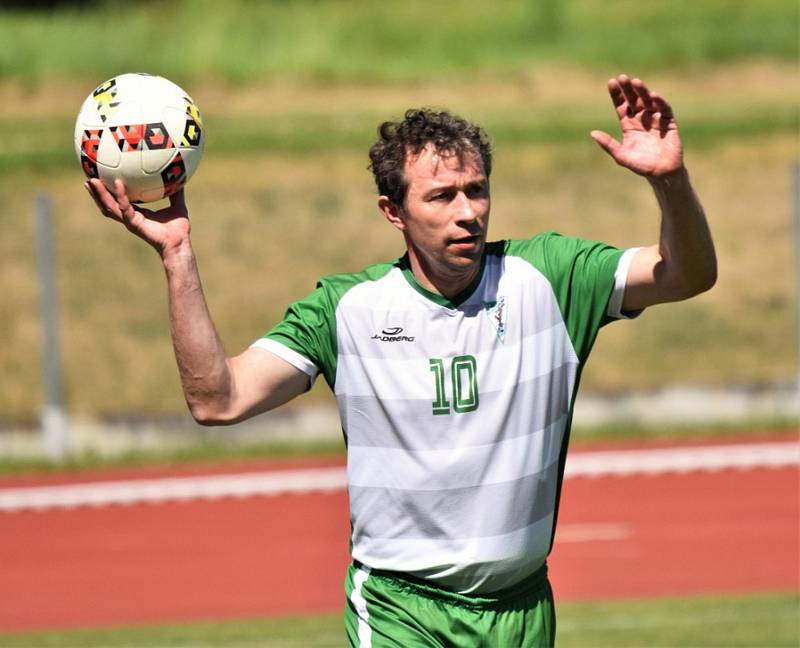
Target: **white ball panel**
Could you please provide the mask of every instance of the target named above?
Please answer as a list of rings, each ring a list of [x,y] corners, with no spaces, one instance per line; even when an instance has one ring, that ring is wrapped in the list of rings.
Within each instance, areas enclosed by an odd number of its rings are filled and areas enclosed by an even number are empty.
[[[98,151],[98,164],[112,168],[118,168],[122,160],[122,154],[110,130],[107,128],[102,131]]]

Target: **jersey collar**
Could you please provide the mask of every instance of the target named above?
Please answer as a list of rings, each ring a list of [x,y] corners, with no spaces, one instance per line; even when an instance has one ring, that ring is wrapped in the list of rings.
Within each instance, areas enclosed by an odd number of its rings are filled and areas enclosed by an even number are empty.
[[[482,280],[486,261],[485,251],[481,258],[479,271],[469,285],[463,290],[452,298],[448,298],[438,293],[433,292],[425,288],[418,283],[414,275],[410,265],[410,261],[407,253],[399,260],[398,265],[409,285],[421,295],[431,301],[441,306],[452,309],[456,309],[468,299],[474,292]]]

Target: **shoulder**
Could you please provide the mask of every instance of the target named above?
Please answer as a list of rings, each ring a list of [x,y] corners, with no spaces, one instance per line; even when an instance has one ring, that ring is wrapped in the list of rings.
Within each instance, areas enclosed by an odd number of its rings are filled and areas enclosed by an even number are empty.
[[[371,265],[358,272],[338,273],[324,276],[318,281],[316,289],[312,294],[323,295],[333,303],[340,301],[347,293],[359,286],[370,283],[378,282],[385,278],[395,269],[401,270],[403,266],[403,259],[390,262],[382,262]]]
[[[613,276],[623,251],[603,242],[564,235],[554,231],[548,231],[539,234],[530,239],[501,241],[487,245],[487,254],[492,254],[521,259],[540,272],[553,283],[565,280],[572,281],[581,277]]]
[[[577,238],[566,236],[554,231],[545,231],[529,239],[513,239],[497,241],[487,244],[486,256],[503,257],[520,257],[535,266],[546,265],[548,261],[558,257],[573,257],[585,241]]]
[[[529,239],[502,241],[503,247],[503,253],[507,256],[520,256],[534,262],[551,263],[560,261],[569,262],[577,257],[621,253],[622,251],[612,245],[599,241],[564,235],[555,231],[545,231]]]

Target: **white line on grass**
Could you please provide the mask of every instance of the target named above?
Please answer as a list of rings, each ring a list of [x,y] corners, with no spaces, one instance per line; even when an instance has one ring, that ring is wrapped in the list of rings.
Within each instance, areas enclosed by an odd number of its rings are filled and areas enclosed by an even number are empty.
[[[0,488],[0,512],[74,507],[183,501],[229,497],[242,497],[339,491],[346,488],[346,470],[343,466],[329,468],[282,470],[257,473],[158,478],[15,488]],[[569,454],[565,474],[566,478],[618,475],[653,474],[668,472],[800,466],[800,444],[793,442],[769,443],[638,450],[579,452]]]

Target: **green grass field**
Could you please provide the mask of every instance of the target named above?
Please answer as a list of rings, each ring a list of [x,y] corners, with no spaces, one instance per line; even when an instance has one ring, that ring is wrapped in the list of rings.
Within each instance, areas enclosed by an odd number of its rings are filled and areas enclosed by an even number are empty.
[[[77,162],[75,168],[41,173],[25,170],[0,177],[0,199],[8,235],[0,239],[0,278],[6,288],[0,326],[0,412],[6,421],[34,419],[39,403],[39,313],[31,206],[38,190],[52,195],[56,215],[62,345],[67,402],[72,412],[94,416],[184,412],[167,326],[162,272],[154,252],[111,222],[100,219],[82,188]],[[614,324],[603,331],[584,375],[584,389],[648,389],[671,383],[719,384],[788,381],[795,375],[794,320],[791,219],[790,169],[797,149],[788,131],[713,142],[687,149],[688,166],[706,207],[718,247],[720,278],[714,290],[690,302],[654,308],[635,323]],[[215,154],[212,134],[207,154],[187,193],[194,222],[193,233],[206,293],[218,327],[230,353],[239,352],[280,318],[286,305],[310,291],[319,275],[354,269],[401,254],[401,240],[378,216],[363,151],[341,150],[291,154],[268,151],[245,155]],[[527,236],[545,228],[622,245],[648,244],[657,237],[657,206],[645,183],[619,169],[587,138],[584,142],[498,143],[493,183],[492,238]],[[689,98],[692,87],[674,79],[668,83]],[[597,80],[596,102],[605,108],[604,84]],[[322,385],[302,401],[327,398]],[[367,92],[363,101],[380,101]]]
[[[626,246],[653,243],[659,226],[655,201],[645,183],[614,166],[587,136],[592,127],[616,128],[605,88],[606,77],[623,70],[644,76],[674,103],[686,144],[687,164],[710,218],[718,249],[721,279],[713,291],[687,303],[654,308],[635,323],[610,326],[603,332],[584,375],[584,389],[602,390],[651,389],[669,383],[712,385],[786,382],[796,375],[792,233],[791,170],[796,161],[800,77],[795,60],[798,7],[792,2],[677,1],[660,5],[592,0],[503,3],[502,10],[471,0],[460,3],[318,1],[146,2],[124,7],[124,30],[118,30],[122,5],[110,0],[82,9],[0,10],[0,223],[0,280],[5,288],[0,324],[0,426],[33,424],[40,408],[40,325],[32,205],[39,192],[53,197],[57,227],[57,264],[66,403],[72,415],[98,417],[173,415],[184,410],[167,329],[162,271],[151,249],[99,217],[81,187],[83,178],[72,150],[73,119],[81,102],[98,82],[122,71],[147,70],[168,75],[188,88],[204,112],[208,138],[205,158],[186,192],[194,223],[193,234],[209,303],[229,352],[238,352],[280,318],[286,305],[311,290],[318,276],[396,257],[402,250],[400,238],[378,217],[366,153],[377,123],[413,105],[447,106],[485,125],[495,140],[491,238],[528,236],[546,228]],[[330,398],[321,386],[298,403]]]
[[[764,594],[726,597],[695,597],[647,600],[558,604],[557,645],[561,648],[681,648],[742,647],[763,648],[796,647],[800,639],[800,600],[796,594]],[[331,648],[345,645],[341,614],[330,615],[241,621],[85,630],[0,634],[0,648],[248,648]]]
[[[267,79],[293,83],[299,79],[318,83],[363,82],[380,84],[472,76],[520,76],[536,61],[569,61],[594,68],[617,67],[635,62],[638,70],[688,69],[753,58],[778,58],[791,62],[797,57],[797,4],[787,0],[761,0],[757,3],[722,0],[675,0],[669,3],[639,3],[626,0],[507,0],[498,8],[476,0],[454,2],[405,0],[365,3],[354,0],[308,0],[257,2],[238,0],[220,3],[205,0],[125,4],[111,0],[90,3],[84,8],[62,8],[49,12],[0,11],[0,76],[31,80],[66,74],[73,77],[105,78],[123,71],[155,70],[196,82],[210,77],[240,84]]]

